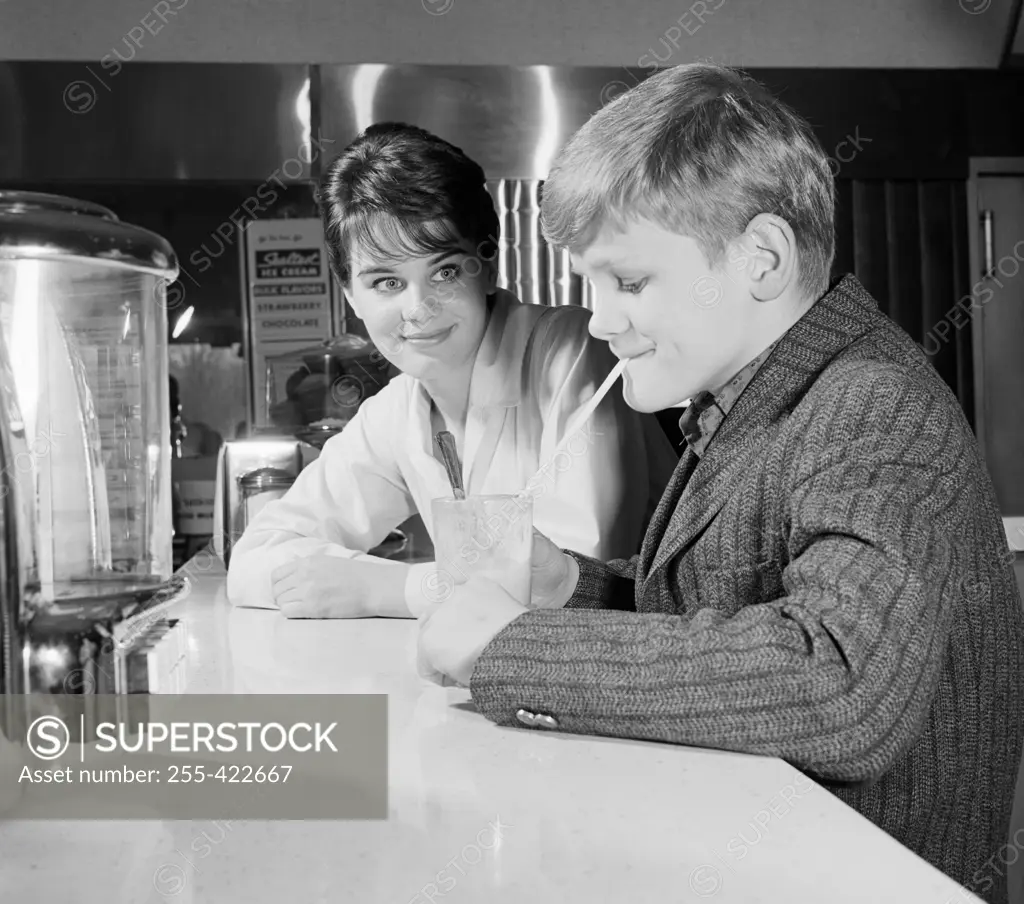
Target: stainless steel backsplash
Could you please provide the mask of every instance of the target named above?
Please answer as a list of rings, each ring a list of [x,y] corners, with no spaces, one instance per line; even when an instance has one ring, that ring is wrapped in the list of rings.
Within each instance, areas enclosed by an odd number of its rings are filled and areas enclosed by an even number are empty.
[[[590,284],[571,272],[568,251],[555,249],[544,240],[540,225],[539,193],[542,183],[538,180],[499,180],[488,183],[488,189],[494,198],[501,224],[501,240],[498,259],[500,284],[517,295],[523,302],[550,305],[577,304],[591,309]]]
[[[502,285],[530,303],[590,305],[585,282],[570,273],[568,256],[547,246],[539,229],[539,189],[563,143],[605,102],[640,77],[609,68],[552,67],[377,65],[294,66],[149,63],[107,64],[13,62],[0,64],[0,186],[73,182],[121,183],[220,182],[302,185],[317,181],[322,166],[371,123],[388,120],[414,123],[461,147],[485,169],[503,226],[499,261]]]
[[[481,165],[493,181],[488,182],[502,225],[499,265],[501,284],[526,302],[553,305],[576,304],[591,308],[589,284],[571,273],[568,254],[551,248],[542,237],[539,220],[540,188],[557,153],[573,133],[611,97],[625,89],[623,77],[640,80],[616,69],[542,66],[475,66],[351,65],[316,67],[317,89],[313,91],[314,126],[338,148],[375,121],[402,121],[420,125],[458,146]]]

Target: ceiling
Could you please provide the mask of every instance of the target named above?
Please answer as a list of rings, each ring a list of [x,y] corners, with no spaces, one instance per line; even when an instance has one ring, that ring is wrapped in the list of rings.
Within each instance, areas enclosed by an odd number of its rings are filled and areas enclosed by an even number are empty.
[[[123,62],[265,63],[616,66],[650,71],[654,66],[706,60],[750,68],[822,68],[997,69],[1016,36],[1016,50],[1024,55],[1024,33],[1018,28],[1021,0],[757,0],[447,0],[305,0],[289,4],[273,0],[173,0],[152,5],[134,0],[0,0],[0,61],[39,60],[84,62],[99,72],[112,73]]]

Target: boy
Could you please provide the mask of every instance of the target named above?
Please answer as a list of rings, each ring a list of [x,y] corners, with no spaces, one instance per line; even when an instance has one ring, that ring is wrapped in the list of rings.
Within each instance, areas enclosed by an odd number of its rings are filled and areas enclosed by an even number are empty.
[[[656,74],[595,115],[568,144],[545,186],[543,217],[548,240],[567,248],[597,291],[590,331],[628,360],[625,399],[638,411],[654,411],[692,398],[680,422],[688,445],[646,534],[640,555],[606,564],[536,539],[533,611],[480,582],[464,586],[422,622],[420,657],[432,674],[469,686],[478,708],[495,723],[722,748],[785,758],[931,863],[992,901],[1006,901],[1005,879],[982,868],[1006,840],[1024,729],[1024,619],[990,480],[957,401],[908,335],[885,316],[854,276],[828,283],[833,256],[833,183],[826,156],[806,123],[757,85],[728,69],[694,64]]]

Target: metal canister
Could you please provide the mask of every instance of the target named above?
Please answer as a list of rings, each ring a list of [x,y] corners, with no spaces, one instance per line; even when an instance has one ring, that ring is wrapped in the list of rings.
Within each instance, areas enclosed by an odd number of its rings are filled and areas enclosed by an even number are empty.
[[[282,469],[270,467],[263,467],[247,473],[238,478],[241,500],[242,530],[249,526],[259,512],[271,501],[281,498],[294,483],[296,476]]]
[[[269,436],[259,435],[251,438],[226,441],[219,452],[215,497],[213,547],[225,565],[229,564],[232,545],[240,539],[245,528],[247,517],[242,481],[244,477],[253,476],[251,483],[257,483],[255,475],[264,468],[282,471],[293,480],[304,468],[303,444],[293,437]],[[258,496],[258,487],[253,486],[250,495]]]

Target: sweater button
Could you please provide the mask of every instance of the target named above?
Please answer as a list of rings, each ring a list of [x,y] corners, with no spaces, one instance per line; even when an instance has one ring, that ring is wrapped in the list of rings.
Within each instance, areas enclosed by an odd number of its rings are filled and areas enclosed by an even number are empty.
[[[550,715],[540,714],[535,715],[535,722],[539,727],[547,729],[558,729],[558,723],[556,719]]]
[[[533,713],[523,709],[519,709],[516,713],[516,717],[519,722],[530,727],[535,727],[537,718]]]

